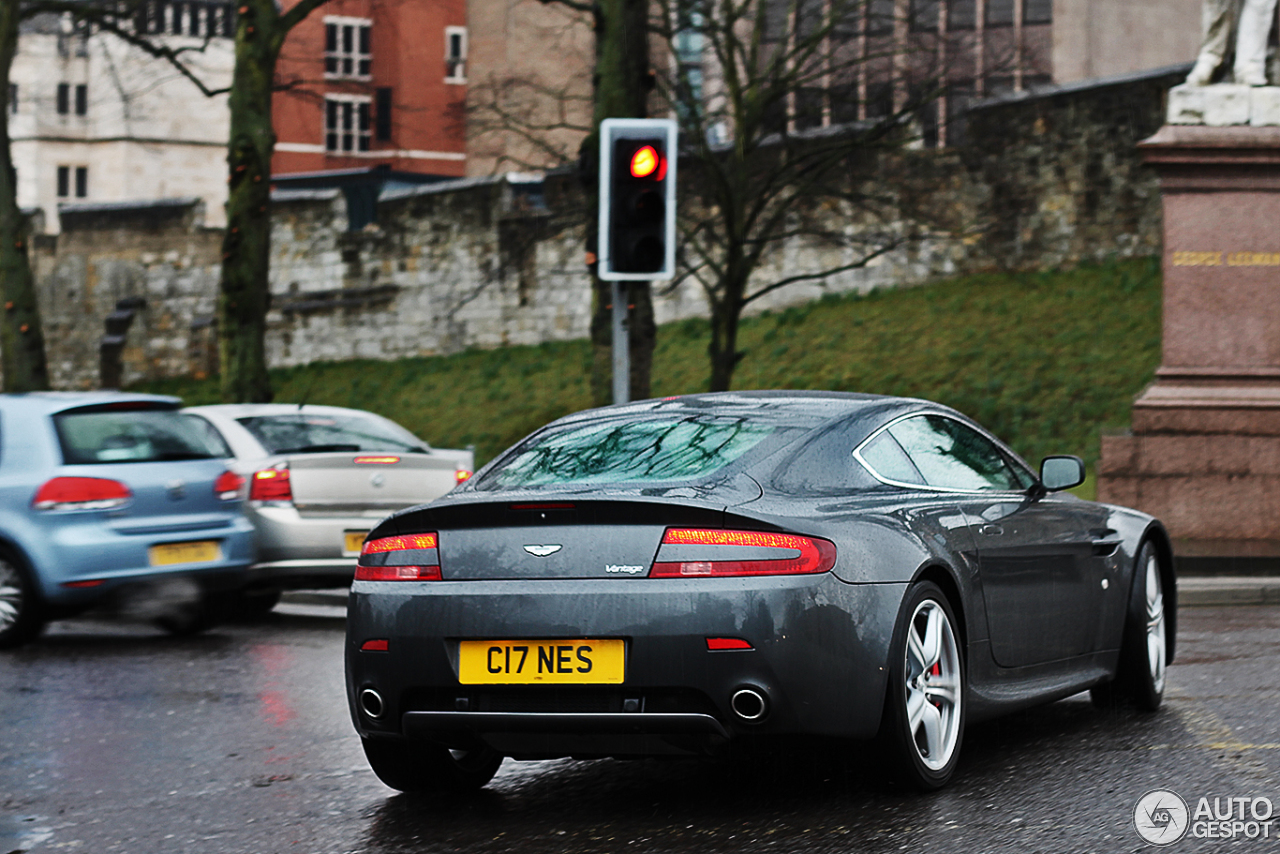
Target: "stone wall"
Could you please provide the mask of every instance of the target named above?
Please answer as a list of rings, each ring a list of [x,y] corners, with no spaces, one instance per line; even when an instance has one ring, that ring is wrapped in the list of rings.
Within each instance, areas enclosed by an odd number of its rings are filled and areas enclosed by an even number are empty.
[[[387,192],[379,199],[377,223],[357,232],[347,231],[344,197],[337,190],[277,192],[274,210],[268,353],[273,367],[352,358],[388,359],[587,336],[591,290],[583,260],[581,199],[572,175],[549,175],[544,181],[515,176],[463,180]],[[918,284],[943,275],[993,268],[1036,268],[1158,252],[1160,241],[1159,195],[1154,176],[1141,166],[1133,145],[1160,127],[1164,93],[1184,68],[982,103],[968,115],[968,145],[942,151],[918,150],[886,155],[869,168],[867,182],[896,199],[896,229],[924,236],[866,267],[777,291],[756,310],[807,301],[829,293]],[[62,206],[62,235],[37,238],[34,253],[54,384],[67,389],[97,386],[108,317],[120,328],[123,312],[132,312],[121,354],[124,381],[210,371],[216,367],[213,330],[221,233],[203,226],[203,208],[197,200],[174,200],[146,205]],[[786,272],[827,268],[847,260],[844,250],[796,241],[775,252],[759,272],[761,283]],[[705,300],[694,285],[657,294],[655,309],[659,322],[706,314]],[[845,213],[830,211],[831,222],[849,232],[858,227]]]

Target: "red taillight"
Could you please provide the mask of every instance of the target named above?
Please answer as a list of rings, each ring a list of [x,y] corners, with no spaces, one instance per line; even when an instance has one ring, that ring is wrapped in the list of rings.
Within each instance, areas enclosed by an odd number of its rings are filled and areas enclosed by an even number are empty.
[[[464,469],[458,469],[456,472],[456,482],[461,483],[471,478],[473,474],[472,471]]]
[[[413,581],[442,580],[436,549],[438,541],[435,533],[423,533],[368,539],[364,542],[354,578],[359,581]]]
[[[730,546],[755,551],[753,555],[735,559],[720,550],[703,560],[659,561],[654,563],[649,577],[709,577],[798,574],[814,574],[828,572],[835,565],[836,551],[833,543],[819,538],[780,533],[726,530],[674,529],[666,530],[662,542],[663,546]],[[778,550],[777,556],[759,554],[759,549]]]
[[[57,477],[48,481],[39,488],[33,500],[33,507],[38,510],[92,510],[111,509],[124,505],[133,495],[125,484],[110,479],[86,477]]]
[[[738,638],[708,637],[705,639],[707,651],[746,650],[752,650],[753,646],[748,641]]]
[[[366,641],[360,646],[361,651],[370,652],[385,652],[389,650],[389,641],[386,639],[371,639]]]
[[[440,568],[435,566],[357,566],[354,578],[358,581],[414,581],[441,580]]]
[[[249,499],[260,501],[292,501],[292,494],[289,470],[283,463],[274,467],[256,472],[252,476],[250,486]]]
[[[423,534],[403,535],[379,538],[372,540],[367,539],[362,546],[361,555],[392,553],[390,552],[432,549],[437,548],[437,538],[433,532]]]
[[[243,476],[231,471],[227,471],[218,477],[214,484],[214,493],[221,500],[225,501],[234,500],[240,495],[240,491],[247,480]]]

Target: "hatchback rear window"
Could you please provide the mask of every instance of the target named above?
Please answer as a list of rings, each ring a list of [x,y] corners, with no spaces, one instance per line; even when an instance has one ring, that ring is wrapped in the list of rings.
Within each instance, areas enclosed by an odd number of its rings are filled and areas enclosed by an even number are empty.
[[[320,453],[348,451],[357,452],[428,452],[422,442],[407,431],[381,419],[351,415],[309,414],[294,414],[246,417],[237,420],[272,454]]]
[[[716,473],[780,430],[778,425],[733,418],[691,417],[583,424],[538,435],[501,460],[474,484],[480,490],[519,488],[551,484],[591,484],[694,481]]]
[[[196,428],[191,419],[174,410],[164,409],[140,409],[136,410],[102,410],[65,412],[53,416],[65,464],[98,464],[206,459],[226,456],[225,449],[214,444]]]

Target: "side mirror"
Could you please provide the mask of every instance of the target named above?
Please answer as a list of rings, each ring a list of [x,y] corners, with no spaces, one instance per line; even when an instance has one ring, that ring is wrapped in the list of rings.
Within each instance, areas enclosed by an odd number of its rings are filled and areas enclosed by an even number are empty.
[[[1040,480],[1045,489],[1051,492],[1065,490],[1079,485],[1085,481],[1085,467],[1083,461],[1078,457],[1067,455],[1053,455],[1047,457],[1042,461],[1040,469]]]

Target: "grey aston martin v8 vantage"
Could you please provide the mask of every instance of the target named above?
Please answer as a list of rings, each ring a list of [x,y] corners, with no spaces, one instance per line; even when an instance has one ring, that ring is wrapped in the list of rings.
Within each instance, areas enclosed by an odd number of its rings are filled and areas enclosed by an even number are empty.
[[[348,705],[372,769],[387,785],[402,790],[447,790],[485,785],[505,758],[716,754],[742,743],[799,736],[876,741],[906,783],[925,790],[945,785],[955,767],[967,723],[1089,690],[1098,704],[1123,701],[1152,712],[1159,706],[1174,647],[1176,597],[1170,540],[1158,520],[1133,510],[1081,500],[1063,491],[1082,482],[1084,466],[1076,456],[1048,456],[1036,473],[996,438],[954,410],[922,400],[822,392],[731,392],[655,400],[577,413],[548,425],[509,449],[448,496],[384,519],[366,539],[350,596],[345,656]]]

